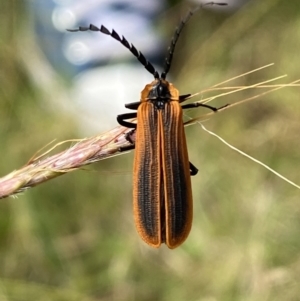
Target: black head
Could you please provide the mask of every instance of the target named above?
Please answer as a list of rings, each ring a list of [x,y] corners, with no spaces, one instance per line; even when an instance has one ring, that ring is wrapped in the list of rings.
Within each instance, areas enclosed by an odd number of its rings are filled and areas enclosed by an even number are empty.
[[[171,94],[170,92],[168,83],[166,81],[158,80],[153,86],[152,84],[152,88],[150,91],[148,95],[148,99],[151,101],[152,100],[156,100],[158,99],[164,101],[168,100],[171,98]]]
[[[152,84],[151,88],[148,94],[147,99],[148,101],[152,102],[156,109],[162,109],[166,106],[164,105],[171,100],[171,94],[168,81],[163,80],[159,79],[153,84]]]

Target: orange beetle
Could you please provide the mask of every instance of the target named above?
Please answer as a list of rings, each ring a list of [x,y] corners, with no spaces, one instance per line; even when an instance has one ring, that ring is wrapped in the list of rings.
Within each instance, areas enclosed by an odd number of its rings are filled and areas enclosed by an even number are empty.
[[[198,170],[189,160],[182,116],[182,110],[202,106],[210,109],[216,112],[218,109],[205,104],[197,103],[179,105],[189,98],[190,94],[180,96],[178,90],[165,79],[170,68],[176,43],[183,27],[196,10],[203,6],[199,6],[188,14],[177,27],[171,42],[165,62],[164,70],[160,76],[151,63],[145,58],[143,54],[139,51],[123,37],[121,38],[114,30],[110,31],[103,25],[99,28],[91,24],[89,27],[79,27],[79,29],[68,31],[98,31],[111,36],[125,46],[154,77],[154,81],[144,87],[140,101],[128,104],[124,107],[138,111],[133,113],[127,113],[116,116],[119,124],[126,127],[136,129],[136,140],[134,145],[120,149],[120,151],[135,149],[133,181],[133,206],[136,229],[144,241],[151,246],[157,248],[164,242],[170,249],[175,248],[184,242],[191,230],[193,214],[192,189],[190,176],[197,174]],[[218,3],[210,2],[203,5],[228,5],[225,3]],[[137,124],[125,120],[137,117]]]

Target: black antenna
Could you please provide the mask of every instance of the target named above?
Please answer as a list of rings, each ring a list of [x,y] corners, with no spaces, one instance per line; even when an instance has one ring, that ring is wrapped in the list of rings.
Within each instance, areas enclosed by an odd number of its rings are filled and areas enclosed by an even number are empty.
[[[77,29],[68,29],[66,30],[71,32],[86,31],[98,31],[111,36],[118,41],[128,49],[131,51],[131,52],[145,68],[148,71],[153,75],[155,79],[159,79],[159,75],[152,64],[148,61],[142,53],[135,48],[133,44],[130,45],[128,41],[126,40],[124,36],[123,35],[121,39],[119,35],[113,29],[111,33],[107,28],[102,25],[101,24],[101,28],[99,28],[92,24],[91,23],[89,27],[80,27]]]
[[[168,73],[171,66],[173,56],[176,44],[180,34],[184,26],[195,12],[203,7],[207,5],[218,5],[223,6],[228,4],[226,3],[207,2],[207,3],[200,5],[194,9],[189,11],[189,12],[186,16],[181,22],[176,29],[171,41],[168,51],[167,57],[165,59],[164,71],[162,73],[160,78],[165,79],[167,74]]]

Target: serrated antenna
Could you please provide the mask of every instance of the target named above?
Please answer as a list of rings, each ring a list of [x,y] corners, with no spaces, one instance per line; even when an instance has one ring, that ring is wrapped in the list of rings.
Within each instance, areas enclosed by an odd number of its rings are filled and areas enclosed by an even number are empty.
[[[171,65],[174,52],[176,44],[178,40],[180,34],[184,26],[195,12],[205,6],[210,5],[218,5],[223,6],[228,4],[226,3],[207,2],[207,3],[200,5],[194,9],[189,11],[189,12],[186,16],[180,23],[176,29],[171,41],[168,51],[167,57],[165,59],[164,71],[162,73],[160,78],[165,79],[168,72],[169,72]]]
[[[104,26],[102,24],[100,28],[99,28],[92,24],[91,23],[89,27],[80,27],[77,29],[68,29],[66,30],[71,32],[86,31],[98,31],[107,35],[109,35],[118,41],[130,51],[138,60],[145,68],[145,69],[153,75],[155,79],[159,79],[159,75],[152,64],[148,61],[142,53],[136,49],[134,45],[129,43],[125,38],[124,36],[120,37],[118,33],[114,30],[111,32]]]

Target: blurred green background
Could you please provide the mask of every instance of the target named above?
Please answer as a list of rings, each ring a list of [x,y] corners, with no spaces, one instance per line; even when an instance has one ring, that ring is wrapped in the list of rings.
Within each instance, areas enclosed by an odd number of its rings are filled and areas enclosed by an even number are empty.
[[[131,176],[133,153],[117,157],[92,165],[89,170],[77,171],[45,183],[14,198],[3,199],[0,203],[0,300],[170,300],[228,301],[239,300],[300,300],[300,191],[280,179],[258,165],[235,152],[202,130],[198,124],[187,128],[190,159],[199,169],[199,174],[192,179],[195,210],[193,228],[186,242],[174,251],[162,246],[159,250],[148,247],[137,235],[132,218],[132,183]],[[284,74],[289,74],[287,82],[300,78],[300,2],[280,0],[251,1],[235,14],[219,15],[208,12],[198,13],[186,27],[177,47],[172,68],[174,78],[173,82],[182,94],[196,92],[232,77],[272,62],[275,66],[239,80],[236,84],[248,85]],[[76,116],[62,112],[51,101],[48,107],[41,99],[61,97],[69,87],[57,74],[55,80],[61,89],[50,91],[34,83],[24,61],[30,56],[32,44],[29,37],[31,28],[30,19],[26,12],[24,1],[0,1],[0,131],[1,155],[0,166],[1,176],[24,165],[36,151],[54,139],[60,140],[82,138],[76,128]],[[205,126],[236,146],[299,184],[299,123],[300,113],[299,88],[286,88],[257,100],[229,109],[205,122]],[[179,19],[188,9],[187,3],[173,3],[173,7],[160,17],[158,24],[168,39]],[[258,93],[253,91],[228,97],[211,104],[218,106],[225,103],[231,103]],[[205,111],[187,113],[196,117]]]

